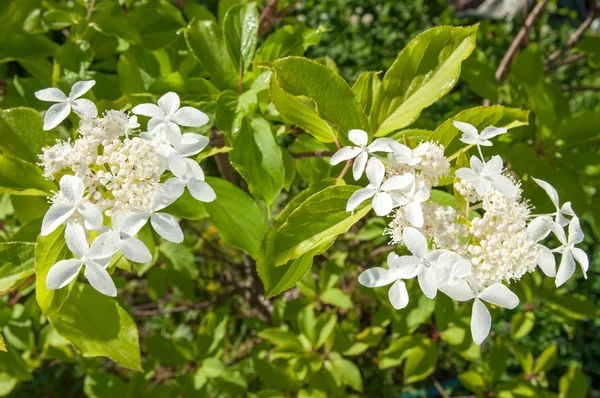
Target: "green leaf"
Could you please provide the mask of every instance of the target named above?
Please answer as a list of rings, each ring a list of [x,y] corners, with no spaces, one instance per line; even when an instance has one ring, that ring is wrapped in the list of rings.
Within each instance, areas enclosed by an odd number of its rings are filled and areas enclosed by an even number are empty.
[[[155,1],[142,4],[136,4],[135,7],[131,7],[126,14],[126,18],[131,26],[135,27],[141,39],[142,45],[146,48],[152,50],[158,50],[170,44],[178,37],[177,31],[186,25],[186,21],[183,18],[179,9],[173,4],[167,1]]]
[[[183,195],[163,211],[174,216],[189,220],[199,220],[208,217],[209,215],[203,203],[192,197],[186,189]]]
[[[3,336],[0,333],[0,351],[7,352],[7,349],[4,340]]]
[[[261,211],[252,198],[243,191],[229,182],[219,178],[206,177],[206,181],[215,191],[217,198],[215,201],[208,203],[203,203],[210,216],[212,222],[219,231],[220,237],[228,244],[234,247],[245,251],[253,257],[256,258],[262,240],[266,231],[266,227],[264,217]]]
[[[42,153],[45,141],[45,137],[48,133],[42,130],[43,121],[39,114],[36,110],[28,108],[15,108],[0,111],[0,136],[3,138],[0,142],[0,148],[5,155],[11,155],[32,163],[38,163],[39,159],[38,155]]]
[[[554,344],[544,350],[536,360],[533,369],[533,374],[539,374],[542,372],[547,372],[553,368],[556,364],[558,357],[557,346]]]
[[[94,13],[93,16],[91,26],[95,29],[107,35],[117,37],[131,43],[137,44],[141,44],[142,39],[135,28],[129,24],[128,20],[122,15],[110,15]]]
[[[437,348],[430,339],[426,338],[421,341],[417,346],[412,349],[407,357],[403,373],[405,384],[410,384],[427,378],[434,370],[437,362],[438,354]]]
[[[285,330],[276,328],[268,328],[259,332],[258,335],[261,338],[270,342],[278,347],[288,347],[295,348],[303,350],[303,346],[301,342],[298,338],[296,334],[290,331]]]
[[[285,25],[269,35],[265,40],[256,53],[255,60],[256,63],[265,63],[289,56],[301,56],[304,52],[304,39],[301,30],[297,27]]]
[[[527,336],[533,328],[535,324],[535,314],[530,311],[526,312],[521,312],[517,313],[512,317],[511,322],[511,329],[510,334],[513,339],[518,339]]]
[[[258,41],[259,15],[255,3],[248,3],[233,7],[228,10],[223,21],[223,31],[228,51],[235,66],[238,66],[240,76],[247,71],[251,64],[255,53]]]
[[[291,124],[298,126],[321,142],[333,142],[335,139],[335,134],[330,126],[319,116],[315,110],[314,102],[309,99],[295,97],[285,92],[279,85],[276,78],[271,78],[270,83],[270,93],[273,104],[284,120]]]
[[[495,69],[490,66],[490,62],[486,57],[483,51],[479,50],[475,50],[468,59],[463,62],[462,68],[461,79],[468,83],[471,90],[481,97],[488,99],[493,103],[497,103],[499,95],[499,84],[495,77]],[[515,70],[514,66],[512,70]]]
[[[422,110],[431,105],[444,95],[449,92],[459,79],[461,67],[461,62],[469,56],[475,47],[475,36],[478,25],[466,27],[451,27],[445,26],[433,28],[419,35],[408,44],[399,54],[395,61],[385,75],[382,81],[381,87],[374,101],[370,117],[372,126],[377,126],[375,136],[383,136],[407,126],[414,122],[419,116]]]
[[[503,345],[498,343],[499,339],[497,343],[492,346],[488,352],[486,360],[484,363],[484,380],[486,381],[486,385],[493,385],[498,382],[506,371],[509,354],[508,350]]]
[[[378,94],[381,84],[381,82],[378,76],[379,72],[364,72],[359,76],[352,89],[364,111],[367,116],[371,111],[372,105],[375,98]]]
[[[86,375],[84,383],[84,391],[87,397],[92,398],[105,398],[109,397],[116,398],[123,398],[127,397],[127,385],[121,378],[114,374],[106,372],[95,371]]]
[[[423,337],[422,335],[411,335],[407,336],[403,336],[397,339],[393,340],[391,344],[384,350],[380,352],[378,357],[379,361],[378,365],[380,370],[384,370],[390,368],[400,366],[405,359],[410,353],[412,348],[416,346]]]
[[[321,314],[317,319],[317,322],[314,328],[316,333],[315,349],[320,349],[326,342],[333,332],[338,320],[337,314],[329,312]]]
[[[598,316],[598,310],[594,302],[584,295],[576,293],[571,293],[568,295],[559,295],[553,294],[544,296],[544,304],[549,307],[550,310],[560,315],[576,320],[592,319]]]
[[[347,385],[354,390],[360,393],[364,392],[363,391],[363,382],[360,370],[356,364],[351,361],[344,358],[336,353],[332,353],[331,357],[333,366],[340,374],[343,380],[343,384]]]
[[[275,61],[270,65],[275,72],[274,76],[282,90],[295,97],[306,97],[314,103],[316,113],[335,130],[343,143],[348,143],[347,132],[352,129],[362,129],[368,132],[370,131],[368,120],[352,90],[341,76],[326,67],[305,58],[295,57],[289,57]]]
[[[247,182],[251,193],[255,197],[266,202],[269,208],[282,188],[284,181],[284,168],[281,150],[277,143],[269,122],[260,116],[254,115],[244,118],[232,150],[229,155],[231,163]]]
[[[586,376],[578,365],[572,365],[567,373],[560,378],[559,383],[559,391],[558,398],[586,398],[588,391],[588,382]]]
[[[119,365],[133,370],[142,371],[141,364],[139,343],[137,327],[134,321],[128,313],[117,301],[98,292],[89,285],[77,282],[59,310],[48,317],[50,321],[60,335],[74,345],[78,352],[85,357],[105,356]]]
[[[35,60],[41,58],[50,57],[54,56],[59,46],[44,35],[27,35],[19,33],[11,33],[6,40],[2,40],[2,46],[0,46],[0,62],[6,62],[14,60]]]
[[[589,35],[580,40],[577,44],[575,48],[586,53],[588,57],[590,65],[596,68],[600,68],[600,37],[598,36]]]
[[[184,30],[187,44],[191,52],[210,74],[212,83],[217,87],[221,89],[234,89],[237,93],[238,87],[238,67],[234,65],[229,54],[220,29],[213,21],[200,21]]]
[[[488,126],[503,127],[509,129],[528,124],[529,111],[525,111],[515,108],[510,108],[498,105],[492,106],[483,106],[471,108],[461,112],[449,119],[445,121],[429,136],[428,140],[437,142],[446,147],[450,144],[459,133],[459,130],[453,125],[453,121],[459,121],[468,123],[481,130]]]
[[[345,309],[349,309],[353,307],[352,299],[344,292],[337,288],[332,288],[327,290],[321,294],[320,299],[323,303],[333,305],[340,308]]]
[[[52,266],[65,258],[67,251],[66,243],[63,237],[64,227],[60,227],[48,236],[39,236],[36,243],[35,254],[36,294],[36,300],[44,315],[49,316],[58,310],[65,300],[68,295],[71,288],[72,284],[58,290],[50,290],[46,288],[46,278],[49,271]]]
[[[487,386],[480,372],[470,370],[457,375],[462,385],[472,392],[479,393],[477,394],[482,394],[487,387]]]
[[[18,286],[21,282],[34,275],[35,269],[35,263],[34,259],[35,253],[35,245],[32,243],[18,242],[9,242],[5,243],[0,243],[0,294],[4,293]]]
[[[292,212],[278,230],[273,242],[272,255],[267,261],[277,266],[297,258],[339,235],[347,232],[350,227],[370,211],[371,206],[364,204],[353,212],[347,212],[346,207],[349,197],[360,187],[339,185],[327,188],[309,197]]]
[[[40,168],[33,164],[13,157],[0,154],[0,193],[7,193],[13,195],[24,195],[49,196],[51,191],[56,190],[56,185],[42,176],[42,172]]]
[[[161,95],[167,92],[172,91],[176,92],[180,96],[182,100],[189,100],[193,101],[206,100],[208,101],[218,96],[219,90],[209,81],[203,78],[195,77],[187,77],[178,72],[174,72],[169,74],[158,77],[150,86],[148,90],[151,93],[157,95]]]

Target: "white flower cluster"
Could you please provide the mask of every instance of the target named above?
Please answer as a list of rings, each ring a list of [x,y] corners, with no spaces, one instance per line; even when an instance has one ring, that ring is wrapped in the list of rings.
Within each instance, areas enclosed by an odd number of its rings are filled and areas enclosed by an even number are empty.
[[[135,236],[148,221],[157,234],[169,241],[179,243],[183,241],[183,232],[174,216],[161,211],[181,196],[186,186],[193,197],[201,202],[210,202],[216,199],[215,191],[204,181],[204,174],[199,164],[189,157],[200,153],[208,143],[208,137],[192,133],[181,134],[180,126],[199,127],[208,122],[208,116],[193,107],[180,107],[179,96],[171,91],[160,98],[157,104],[142,104],[131,109],[134,114],[149,116],[148,131],[139,133],[137,116],[114,110],[109,111],[99,117],[94,102],[80,97],[94,86],[94,81],[74,83],[69,97],[54,87],[38,91],[35,96],[42,101],[58,102],[45,113],[44,130],[58,126],[74,110],[81,118],[76,141],[59,141],[53,146],[45,148],[40,156],[45,178],[59,180],[60,189],[51,199],[52,205],[42,221],[41,236],[49,235],[61,225],[66,224],[65,237],[68,248],[79,258],[60,261],[51,268],[46,279],[48,289],[60,289],[75,279],[84,265],[86,278],[95,289],[108,296],[116,296],[116,288],[106,268],[117,251],[131,261],[142,263],[152,261],[152,255],[144,243]],[[90,247],[87,240],[95,235]],[[164,181],[164,175],[173,175]]]
[[[532,215],[530,205],[523,199],[520,185],[505,171],[502,159],[497,155],[486,161],[481,150],[481,146],[492,146],[491,138],[504,133],[506,129],[487,127],[480,134],[473,125],[455,121],[453,125],[463,133],[460,141],[477,148],[479,155],[470,157],[470,168],[461,168],[455,171],[455,195],[462,196],[461,207],[442,206],[431,199],[431,191],[442,177],[449,177],[450,163],[444,155],[444,148],[436,143],[423,142],[413,149],[387,138],[380,138],[368,145],[368,133],[358,130],[349,131],[349,138],[356,146],[341,148],[331,159],[332,164],[355,158],[353,172],[355,179],[359,179],[365,169],[370,185],[356,191],[348,200],[347,211],[352,211],[365,201],[372,198],[372,206],[378,216],[394,215],[386,233],[390,235],[392,244],[403,244],[412,255],[402,256],[392,253],[387,257],[388,268],[376,267],[364,271],[359,277],[359,282],[368,288],[391,285],[389,299],[395,309],[405,308],[409,300],[404,280],[416,278],[423,294],[433,299],[439,291],[458,301],[473,301],[471,328],[474,341],[480,345],[488,335],[491,328],[491,316],[484,302],[511,309],[519,305],[519,298],[504,285],[516,281],[539,266],[547,276],[555,277],[556,287],[561,286],[572,276],[578,262],[586,275],[588,267],[587,254],[574,245],[583,241],[583,234],[577,217],[568,202],[561,206],[556,190],[544,180],[533,180],[546,191],[557,211],[551,214]],[[563,245],[553,250],[539,243],[552,232]],[[560,265],[556,272],[555,252],[562,254]],[[376,152],[387,154],[384,158]],[[568,234],[563,230],[568,226]]]

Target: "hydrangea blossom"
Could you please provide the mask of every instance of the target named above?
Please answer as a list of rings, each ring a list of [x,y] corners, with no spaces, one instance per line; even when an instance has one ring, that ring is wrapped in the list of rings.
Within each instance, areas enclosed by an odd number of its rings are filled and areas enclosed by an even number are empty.
[[[389,139],[386,143],[391,150],[385,159],[379,157],[370,159],[367,167],[368,187],[359,190],[349,199],[347,208],[350,212],[362,201],[374,196],[373,205],[377,215],[393,215],[386,233],[391,236],[391,243],[405,246],[412,255],[402,256],[392,253],[388,256],[388,268],[378,267],[369,268],[360,274],[359,281],[362,285],[374,288],[392,284],[388,295],[393,308],[402,309],[409,303],[406,281],[415,277],[424,295],[430,298],[435,297],[438,291],[460,302],[473,300],[471,327],[473,339],[478,345],[483,342],[491,330],[491,315],[484,302],[510,309],[516,308],[520,300],[507,286],[539,268],[549,277],[556,277],[556,285],[560,286],[572,276],[579,262],[585,277],[588,267],[588,259],[584,251],[574,246],[584,240],[578,219],[568,202],[561,206],[556,190],[545,181],[535,180],[548,194],[557,211],[550,214],[532,214],[532,206],[523,198],[520,184],[505,171],[501,157],[496,155],[486,160],[481,151],[481,146],[492,146],[491,138],[504,133],[507,129],[487,127],[480,134],[474,126],[456,121],[455,126],[464,133],[460,141],[477,147],[479,155],[470,157],[470,168],[462,168],[450,175],[450,163],[444,154],[444,148],[435,142],[421,142],[413,149]],[[453,195],[446,193],[447,198],[458,197],[460,206],[436,203],[433,189],[442,178],[455,181]],[[541,242],[552,231],[563,245],[555,249],[548,248]],[[401,181],[406,181],[402,186],[387,187],[388,181]],[[555,254],[562,255],[557,273]],[[390,200],[392,205],[381,206]],[[568,225],[568,235],[563,231]]]
[[[343,161],[354,159],[353,170],[353,176],[355,180],[360,180],[369,159],[369,155],[372,155],[377,152],[390,152],[392,151],[388,144],[390,140],[386,138],[380,138],[375,140],[368,146],[368,135],[365,131],[358,129],[353,129],[348,132],[348,139],[357,146],[353,146],[343,147],[332,156],[330,160],[331,165],[335,165]]]
[[[73,141],[57,141],[56,145],[45,148],[40,156],[45,178],[59,180],[60,189],[51,199],[52,205],[43,220],[41,235],[48,235],[66,222],[65,236],[69,248],[81,259],[58,263],[47,282],[49,288],[61,288],[77,276],[80,268],[86,266],[85,275],[91,285],[104,294],[113,296],[117,293],[105,269],[114,254],[119,251],[130,261],[145,263],[151,261],[152,255],[146,246],[135,236],[148,221],[156,232],[165,239],[178,243],[183,242],[183,233],[175,217],[163,210],[180,196],[173,193],[182,192],[180,183],[183,179],[193,196],[204,201],[216,200],[216,194],[206,182],[200,165],[190,157],[202,151],[208,143],[208,138],[196,133],[181,134],[179,126],[199,127],[209,120],[203,112],[190,107],[180,107],[179,97],[174,93],[167,93],[158,100],[158,105],[146,104],[133,108],[138,114],[151,116],[147,133],[140,135],[137,117],[118,110],[110,110],[98,117],[94,103],[78,98],[95,85],[94,81],[75,83],[68,97],[55,88],[42,90],[36,94],[39,99],[58,102],[46,114],[46,127],[53,128],[68,116],[72,107],[81,117],[77,138]],[[101,232],[92,242],[88,250],[81,237],[86,235],[86,229]],[[170,168],[174,178],[164,175]],[[101,256],[96,253],[102,247]]]

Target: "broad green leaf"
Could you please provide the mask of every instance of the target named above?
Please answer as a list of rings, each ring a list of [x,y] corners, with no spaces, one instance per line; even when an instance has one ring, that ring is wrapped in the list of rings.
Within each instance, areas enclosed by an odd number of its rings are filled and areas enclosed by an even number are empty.
[[[359,76],[352,89],[364,111],[367,115],[371,112],[371,108],[374,100],[378,93],[381,85],[381,82],[378,76],[379,72],[364,72]]]
[[[151,52],[137,47],[133,47],[121,54],[117,63],[117,71],[119,79],[119,85],[122,93],[127,95],[147,92],[152,83],[161,75],[160,67],[157,57]]]
[[[302,56],[305,50],[304,47],[304,39],[301,30],[297,27],[285,25],[269,35],[256,52],[255,62],[260,63],[264,63],[288,56]]]
[[[220,29],[213,21],[199,21],[184,30],[187,44],[191,52],[210,74],[212,83],[217,87],[221,89],[230,89],[238,91],[238,73],[239,66],[234,65],[229,54]]]
[[[577,44],[575,48],[586,53],[588,57],[590,65],[596,68],[600,68],[600,37],[596,35],[588,35],[581,40]]]
[[[158,50],[168,45],[177,39],[177,31],[186,25],[186,21],[183,18],[180,11],[173,3],[166,1],[154,1],[141,4],[137,4],[126,13],[126,17],[130,25],[135,27],[141,39],[142,46],[150,50]]]
[[[109,36],[113,36],[134,44],[141,44],[142,39],[136,30],[123,15],[107,15],[104,13],[94,13],[90,25],[95,29]]]
[[[559,391],[558,398],[584,398],[587,396],[589,385],[586,376],[583,372],[580,367],[576,365],[572,365],[566,374],[561,377],[559,381]]]
[[[217,23],[215,16],[206,8],[199,4],[191,2],[185,2],[183,11],[185,16],[188,20],[192,20],[194,18],[199,21],[205,20],[209,20]]]
[[[495,77],[495,70],[487,59],[483,51],[479,50],[475,50],[468,59],[463,62],[460,78],[468,83],[470,89],[478,95],[483,98],[489,99],[493,103],[497,103],[499,95],[499,84]]]
[[[275,72],[274,76],[282,90],[295,97],[306,97],[314,103],[316,113],[335,130],[343,143],[348,143],[347,132],[352,129],[360,129],[370,132],[368,120],[352,90],[340,75],[321,65],[306,58],[294,57],[289,57],[272,62],[270,66]]]
[[[486,361],[484,363],[484,368],[483,375],[487,385],[493,385],[498,382],[506,371],[507,367],[507,362],[509,355],[508,349],[501,344],[499,338],[495,344],[491,347],[487,353]]]
[[[320,314],[317,320],[315,327],[315,334],[316,340],[314,345],[316,349],[321,348],[327,341],[333,332],[338,320],[337,314],[330,312]]]
[[[342,378],[344,384],[348,386],[359,393],[363,393],[363,382],[359,367],[356,364],[349,360],[344,358],[340,355],[336,353],[332,353],[331,357],[333,366],[340,374]]]
[[[290,331],[285,330],[276,328],[269,328],[261,331],[258,334],[259,337],[268,341],[278,347],[290,347],[299,349],[303,351],[303,346],[301,342],[298,338],[296,334]]]
[[[409,125],[414,122],[425,108],[431,105],[451,90],[459,79],[462,61],[469,57],[475,46],[475,36],[478,25],[466,27],[453,27],[445,26],[433,28],[419,35],[408,44],[400,53],[382,80],[381,87],[373,103],[370,117],[372,125],[377,127],[375,136],[384,136]]]
[[[112,360],[120,366],[134,370],[142,371],[137,327],[135,322],[124,308],[117,301],[98,292],[88,284],[76,283],[59,310],[48,317],[50,321],[60,335],[72,344],[82,356],[87,357],[103,356]]]
[[[218,2],[218,6],[217,13],[219,22],[222,24],[224,21],[228,11],[233,7],[237,5],[246,3],[249,0],[221,0]]]
[[[87,374],[84,381],[84,392],[88,398],[105,398],[109,397],[114,398],[123,398],[127,397],[127,385],[123,379],[112,373],[96,371]]]
[[[251,193],[255,197],[266,202],[269,207],[282,189],[284,181],[284,168],[281,150],[278,144],[268,121],[256,114],[243,118],[241,127],[229,156],[231,163],[247,182]]]
[[[251,65],[257,45],[258,39],[259,15],[255,3],[246,3],[229,9],[223,21],[223,32],[227,49],[235,66],[238,66],[239,74],[245,73]]]
[[[151,93],[157,95],[161,95],[167,92],[172,91],[176,92],[180,96],[182,100],[188,100],[195,101],[204,100],[208,101],[217,97],[220,91],[209,81],[203,78],[197,77],[187,77],[182,75],[178,72],[174,72],[170,74],[161,76],[152,83],[148,90]]]
[[[529,115],[529,111],[525,111],[515,108],[510,108],[499,105],[489,106],[490,107],[482,106],[468,109],[445,121],[429,136],[428,140],[437,142],[447,148],[454,139],[461,132],[453,125],[453,121],[459,121],[468,123],[481,130],[488,126],[503,127],[509,129],[529,124],[528,123]]]
[[[487,387],[487,386],[480,372],[470,370],[465,372],[458,375],[460,382],[469,390],[476,393],[481,394]]]
[[[422,340],[423,336],[418,334],[414,335],[403,336],[397,339],[393,340],[387,348],[380,352],[378,357],[379,361],[379,369],[383,370],[394,367],[400,366],[405,359],[410,353],[413,347],[414,347]]]
[[[554,344],[544,350],[536,360],[533,369],[534,374],[539,374],[542,372],[547,372],[552,369],[555,365],[557,361],[558,357],[558,353],[557,346]]]
[[[0,148],[5,155],[11,155],[32,163],[37,163],[45,142],[45,138],[48,133],[42,130],[43,121],[38,112],[33,109],[27,108],[14,108],[0,111],[0,135],[2,138],[0,141]]]
[[[434,370],[437,362],[438,354],[437,347],[433,344],[431,340],[427,338],[422,340],[419,345],[413,348],[407,357],[403,373],[405,384],[410,384],[424,379],[430,375]]]
[[[253,257],[257,256],[261,242],[265,234],[266,230],[264,217],[260,209],[251,197],[243,191],[229,182],[219,178],[206,177],[206,182],[214,189],[217,197],[215,201],[204,204],[212,222],[219,231],[220,237],[228,244],[234,247],[245,251]]]
[[[327,188],[310,197],[293,211],[279,229],[273,243],[273,249],[272,264],[277,266],[297,258],[339,235],[348,231],[350,227],[370,211],[371,205],[363,204],[353,212],[347,212],[346,207],[349,197],[360,187],[339,185]]]
[[[35,254],[36,294],[36,300],[44,315],[49,316],[56,312],[64,302],[72,287],[72,283],[62,289],[56,290],[50,290],[46,288],[46,278],[49,271],[52,266],[65,258],[67,251],[66,243],[63,237],[64,228],[60,227],[48,236],[39,236],[36,243]]]
[[[298,126],[321,142],[333,142],[335,139],[335,134],[330,126],[319,116],[315,110],[314,102],[307,98],[301,98],[295,97],[285,92],[279,85],[276,78],[271,78],[270,89],[271,99],[276,109],[287,122]]]
[[[4,340],[3,336],[0,333],[0,351],[8,352],[7,351],[7,350]]]
[[[44,35],[27,35],[19,33],[11,33],[0,47],[0,61],[5,62],[15,60],[35,60],[39,58],[52,57],[58,49],[58,45]]]
[[[598,316],[598,309],[591,299],[581,294],[575,293],[571,293],[568,295],[564,295],[548,294],[543,297],[544,303],[549,309],[558,314],[576,320],[592,319]]]
[[[42,170],[34,164],[24,161],[14,157],[0,154],[0,193],[7,193],[13,195],[23,195],[46,196],[50,195],[50,192],[57,189],[56,185],[42,176]]]
[[[352,308],[353,304],[351,299],[348,294],[345,293],[341,290],[337,288],[332,288],[327,290],[321,294],[320,299],[324,303],[329,304],[346,310]]]
[[[530,311],[528,312],[521,312],[517,313],[512,317],[511,322],[511,329],[510,334],[513,339],[518,339],[527,336],[533,328],[535,321],[535,314]]]
[[[19,242],[9,242],[5,243],[0,243],[0,294],[12,289],[28,278],[34,275],[35,269],[35,246],[33,243]]]

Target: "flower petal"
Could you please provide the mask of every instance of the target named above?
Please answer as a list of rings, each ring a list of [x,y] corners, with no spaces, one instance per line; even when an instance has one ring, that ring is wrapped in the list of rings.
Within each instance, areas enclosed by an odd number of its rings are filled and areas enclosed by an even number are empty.
[[[507,128],[499,128],[492,126],[488,126],[481,131],[480,138],[483,139],[490,139],[499,135],[504,134],[507,132]]]
[[[173,92],[168,92],[159,98],[157,102],[159,107],[165,115],[173,115],[177,111],[180,106],[180,99],[177,93]]]
[[[556,277],[556,262],[554,254],[550,249],[542,245],[538,245],[541,250],[540,256],[537,264],[545,275],[551,277]]]
[[[392,211],[393,207],[393,201],[391,195],[386,192],[379,192],[375,194],[372,203],[373,209],[378,216],[386,216]]]
[[[473,292],[467,282],[463,279],[459,279],[453,284],[448,284],[438,289],[449,297],[457,301],[466,301],[470,300],[474,298]]]
[[[149,218],[149,214],[142,212],[133,212],[127,214],[124,218],[120,230],[121,233],[128,237],[132,237],[136,235],[140,230],[147,222]]]
[[[361,177],[365,169],[368,159],[368,154],[365,152],[363,152],[358,155],[354,161],[353,166],[353,176],[355,180],[359,180]]]
[[[537,242],[547,237],[551,230],[551,223],[553,222],[551,218],[547,216],[540,216],[535,218],[531,221],[527,227],[527,235],[536,242]]]
[[[104,267],[91,260],[86,262],[86,266],[85,268],[84,275],[92,287],[101,293],[107,296],[112,297],[116,297],[117,293],[117,290],[113,280]]]
[[[81,203],[78,207],[78,212],[83,216],[85,221],[85,225],[88,230],[97,230],[101,228],[103,224],[103,216],[101,211],[97,207],[97,206],[89,202],[84,202],[86,203]]]
[[[587,254],[582,249],[578,248],[571,248],[571,253],[575,259],[580,265],[585,278],[587,279],[587,272],[589,268],[589,260]]]
[[[50,208],[45,215],[42,222],[41,232],[40,236],[44,236],[48,235],[54,231],[74,213],[76,209],[75,205],[67,204],[53,204]]]
[[[489,334],[491,327],[491,316],[488,310],[481,300],[475,298],[473,305],[472,315],[471,322],[471,331],[474,342],[479,345],[486,339]]]
[[[514,309],[519,303],[519,299],[517,295],[511,291],[508,287],[500,283],[496,283],[486,288],[480,293],[479,298],[489,303],[506,308],[510,309]]]
[[[47,275],[46,280],[46,287],[51,290],[59,289],[69,284],[78,274],[83,265],[83,261],[78,259],[61,260],[52,266]]]
[[[193,179],[197,180],[204,181],[204,173],[200,165],[193,159],[185,158],[187,159],[184,159],[187,165],[189,171],[191,175],[189,179]]]
[[[479,177],[473,180],[472,181],[473,185],[478,195],[482,196],[482,197],[486,195],[488,191],[492,188],[492,183],[491,181],[484,178]]]
[[[208,137],[199,134],[191,133],[186,133],[181,136],[181,141],[177,151],[181,156],[186,157],[194,155],[199,153],[208,145],[209,141]]]
[[[468,123],[457,121],[453,121],[453,125],[459,130],[464,133],[460,140],[468,144],[475,144],[479,134],[477,129],[472,125]]]
[[[90,117],[94,117],[98,116],[98,111],[96,105],[89,99],[82,98],[76,100],[72,102],[72,107],[75,112],[81,116]]]
[[[124,241],[121,247],[120,252],[128,259],[134,262],[141,263],[149,263],[152,259],[152,255],[149,250],[143,242],[136,238],[129,238]]]
[[[154,230],[162,237],[166,240],[175,243],[179,243],[183,242],[184,236],[182,231],[176,219],[172,215],[165,213],[154,213],[151,217],[151,224]]]
[[[375,188],[381,187],[385,173],[385,167],[379,159],[375,158],[371,158],[368,162],[366,169],[366,174],[369,181]],[[363,155],[361,154],[359,157]]]
[[[172,200],[176,200],[180,198],[184,193],[186,184],[178,178],[169,178],[164,184],[163,189],[165,196]]]
[[[570,250],[565,250],[562,255],[561,261],[556,276],[555,283],[556,287],[560,287],[562,285],[571,278],[575,271],[576,265],[575,260]]]
[[[423,184],[415,194],[413,199],[417,202],[423,202],[429,199],[430,195],[429,189],[425,186]]]
[[[388,256],[388,263],[392,271],[392,266],[395,275],[402,279],[412,279],[418,275],[422,264],[422,262],[418,257],[414,256],[396,256],[397,258],[392,262]]]
[[[421,202],[414,201],[407,204],[404,208],[404,212],[407,220],[414,226],[418,228],[422,227],[424,223],[424,219],[422,211]]]
[[[395,142],[394,140],[387,138],[378,138],[373,141],[367,148],[370,153],[377,152],[384,152],[388,153],[393,151],[392,150],[390,146],[390,142]]]
[[[435,271],[427,267],[424,267],[422,272],[417,275],[419,285],[425,296],[431,299],[435,298],[437,291],[437,286],[436,282]]]
[[[359,147],[353,146],[348,146],[340,149],[331,157],[330,162],[331,165],[336,165],[342,162],[353,158],[359,155],[363,151]]]
[[[409,297],[405,283],[401,280],[397,280],[390,288],[388,292],[388,297],[393,307],[398,310],[404,308],[408,305],[409,301]]]
[[[366,270],[361,273],[358,278],[359,283],[366,287],[371,288],[379,287],[389,285],[397,279],[390,270],[380,267],[374,267]]]
[[[489,161],[485,163],[482,170],[480,174],[482,176],[493,176],[501,173],[504,167],[504,163],[502,159],[499,155],[494,155]]]
[[[132,109],[132,113],[139,115],[155,118],[164,119],[165,115],[162,111],[157,105],[149,103],[141,104],[136,106]],[[151,131],[150,127],[148,127],[148,130]]]
[[[425,237],[421,232],[414,228],[410,227],[406,227],[403,231],[403,239],[404,243],[409,251],[414,255],[422,259],[426,257],[429,252],[428,247],[427,241]]]
[[[510,178],[500,174],[494,175],[489,178],[491,178],[492,186],[506,197],[511,197],[515,195],[517,191],[517,189],[515,185]]]
[[[470,159],[470,164],[471,168],[477,175],[481,175],[483,171],[485,165],[483,161],[476,156],[474,154]]]
[[[346,209],[347,212],[350,212],[357,208],[361,203],[370,198],[374,196],[377,190],[370,188],[364,188],[358,190],[352,194],[348,201]]]
[[[67,103],[58,103],[51,106],[47,111],[44,118],[43,130],[50,130],[54,128],[67,118],[71,111],[71,106]]]
[[[84,257],[88,253],[89,247],[86,235],[83,226],[78,222],[71,221],[67,223],[65,231],[65,239],[67,246],[71,252],[75,254],[80,257]]]
[[[556,190],[552,185],[545,181],[540,179],[533,178],[534,181],[545,191],[556,208],[560,207],[559,206],[559,198],[558,194]]]
[[[84,192],[85,188],[84,182],[79,177],[71,175],[64,175],[59,182],[60,190],[63,195],[69,202],[74,203],[79,202],[83,197]]]
[[[169,170],[177,177],[185,181],[189,176],[189,170],[188,165],[184,158],[176,152],[172,152],[169,156],[168,160],[169,166]]]
[[[181,141],[181,131],[180,127],[176,124],[170,121],[165,121],[163,125],[164,130],[167,137],[169,141],[175,148],[179,148]]]
[[[67,100],[67,96],[58,88],[50,87],[52,88],[43,89],[35,92],[34,94],[36,98],[42,101],[51,102],[63,102]]]
[[[73,100],[78,98],[80,97],[89,91],[95,84],[95,80],[91,80],[87,81],[81,81],[74,83],[72,87],[71,86],[71,91],[69,95],[69,99]]]
[[[576,216],[575,212],[573,211],[571,202],[565,202],[560,209],[560,213],[571,216]]]
[[[358,129],[353,129],[348,132],[348,137],[350,141],[356,145],[362,146],[366,146],[368,142],[368,135],[365,131]]]
[[[414,175],[411,173],[407,173],[402,175],[393,176],[385,180],[381,186],[381,190],[386,191],[398,190],[402,190],[406,188],[413,183],[414,179]]]
[[[584,234],[580,226],[579,217],[573,217],[569,223],[568,232],[568,242],[574,244],[581,243],[584,239]]]
[[[457,170],[456,169],[455,175],[462,180],[469,181],[471,181],[479,177],[472,169],[468,168],[461,168]]]
[[[193,180],[188,182],[187,186],[190,193],[194,198],[202,202],[213,202],[216,198],[216,193],[209,184],[203,181],[197,180]]]
[[[93,259],[102,259],[110,257],[116,253],[121,248],[122,242],[119,232],[115,231],[110,231],[102,234],[95,238],[91,245],[88,253],[86,258]]]
[[[192,107],[183,107],[179,109],[172,115],[171,120],[177,124],[181,126],[192,127],[199,127],[208,123],[209,119],[208,116],[199,110]]]

